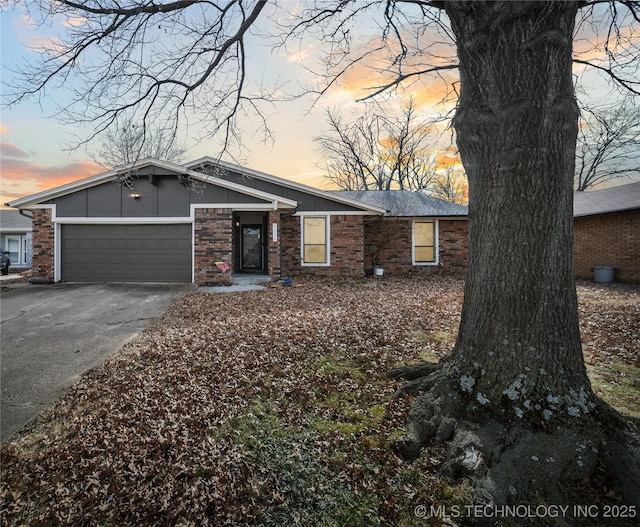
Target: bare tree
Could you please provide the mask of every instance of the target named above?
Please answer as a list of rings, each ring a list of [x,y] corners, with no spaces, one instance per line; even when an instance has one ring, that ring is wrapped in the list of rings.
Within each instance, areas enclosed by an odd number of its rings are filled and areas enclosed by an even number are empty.
[[[587,376],[581,349],[572,254],[573,217],[572,210],[578,113],[572,74],[572,47],[576,25],[598,19],[605,50],[602,60],[575,59],[582,65],[590,65],[632,93],[639,93],[637,28],[640,23],[640,2],[633,0],[607,3],[580,1],[383,0],[364,3],[319,0],[287,18],[285,47],[299,34],[323,41],[323,57],[329,78],[316,91],[325,93],[348,68],[374,57],[374,70],[391,74],[373,85],[370,94],[381,93],[431,73],[438,75],[457,66],[436,47],[442,42],[454,42],[460,81],[454,86],[460,96],[454,121],[461,158],[469,181],[470,232],[468,270],[459,335],[452,353],[439,364],[397,369],[393,374],[411,379],[400,392],[419,394],[408,417],[406,438],[397,443],[397,452],[411,459],[430,441],[449,441],[449,458],[442,469],[453,477],[471,477],[478,500],[489,504],[544,498],[559,503],[564,482],[585,480],[603,466],[627,505],[640,507],[640,439],[636,428],[594,394]],[[175,122],[186,104],[197,104],[213,130],[228,131],[237,115],[257,103],[247,91],[245,42],[265,9],[266,2],[184,0],[166,3],[126,3],[106,1],[37,0],[33,5],[47,16],[74,16],[86,22],[79,26],[69,25],[70,41],[46,57],[41,69],[25,73],[20,99],[68,78],[72,70],[87,75],[87,82],[74,93],[81,108],[96,110],[90,115],[71,104],[68,109],[73,120],[97,120],[99,129],[108,126],[120,113],[136,106],[146,121],[165,110]],[[371,22],[381,28],[380,38],[360,48],[350,29]],[[107,60],[84,60],[89,49]],[[157,31],[168,34],[157,40]]]
[[[158,127],[173,137],[188,110],[194,112],[207,123],[211,136],[222,131],[223,149],[237,136],[237,117],[248,113],[263,117],[258,103],[270,96],[265,92],[249,94],[245,40],[267,4],[267,0],[211,2],[207,0],[178,0],[161,3],[130,1],[126,2],[89,0],[85,2],[34,0],[25,2],[32,18],[42,24],[65,20],[74,22],[64,25],[66,36],[39,50],[39,62],[24,66],[14,85],[6,94],[10,105],[44,91],[64,87],[63,105],[58,113],[59,119],[75,125],[89,125],[91,131],[85,141],[90,141],[122,120],[132,120],[144,129]]]
[[[127,120],[124,124],[116,129],[108,129],[105,133],[98,151],[89,150],[90,155],[94,161],[109,169],[122,165],[131,164],[140,159],[148,157],[170,161],[177,164],[183,161],[187,152],[186,148],[175,143],[174,138],[162,130],[152,130],[142,126],[136,126],[131,120]]]
[[[327,111],[327,121],[331,127],[329,132],[315,139],[325,156],[325,161],[321,166],[326,172],[326,178],[341,190],[425,190],[430,187],[434,178],[437,162],[433,139],[430,134],[431,124],[418,120],[414,102],[410,100],[399,117],[394,117],[387,112],[366,110],[364,114],[352,123],[344,123],[338,112]]]
[[[462,171],[457,170],[453,167],[449,167],[442,173],[439,172],[430,189],[430,194],[438,198],[455,203],[464,204],[468,203],[468,187],[466,177]]]
[[[582,108],[577,147],[575,185],[576,191],[583,191],[600,184],[618,179],[640,176],[640,107],[632,97],[627,96],[622,103],[613,106],[602,103],[597,106],[586,106]]]

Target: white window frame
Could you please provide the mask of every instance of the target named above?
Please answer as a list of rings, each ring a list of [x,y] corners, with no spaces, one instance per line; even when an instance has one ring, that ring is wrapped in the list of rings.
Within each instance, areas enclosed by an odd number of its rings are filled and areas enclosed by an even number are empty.
[[[301,266],[306,267],[328,267],[331,265],[330,258],[331,251],[330,250],[330,221],[331,215],[326,214],[309,213],[311,214],[300,214],[300,258]],[[305,245],[304,238],[304,222],[305,218],[323,218],[325,221],[325,263],[317,263],[313,262],[307,263],[304,260],[304,249]]]
[[[10,255],[9,257],[12,265],[25,265],[27,256],[26,252],[26,236],[18,234],[6,234],[4,241],[4,250],[7,251],[9,250],[9,239],[17,239],[19,248],[18,251],[18,261],[14,261]]]
[[[439,264],[439,233],[438,220],[434,218],[435,219],[414,219],[412,222],[412,244],[411,248],[412,252],[412,265],[417,266],[433,266]],[[416,242],[415,225],[418,223],[433,223],[434,227],[434,262],[420,262],[416,261]]]

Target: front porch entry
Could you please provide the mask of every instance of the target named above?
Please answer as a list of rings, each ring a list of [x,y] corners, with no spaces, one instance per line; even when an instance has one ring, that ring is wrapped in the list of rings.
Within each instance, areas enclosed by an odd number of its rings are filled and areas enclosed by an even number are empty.
[[[233,218],[234,226],[234,234],[235,270],[244,273],[250,273],[263,274],[268,273],[268,265],[269,261],[268,254],[267,223],[267,213],[252,212],[250,213],[235,213]]]

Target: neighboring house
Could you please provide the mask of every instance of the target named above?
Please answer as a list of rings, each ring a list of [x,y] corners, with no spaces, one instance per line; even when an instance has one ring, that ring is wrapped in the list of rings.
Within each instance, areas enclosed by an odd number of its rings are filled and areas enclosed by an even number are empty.
[[[33,216],[33,279],[58,281],[141,281],[213,283],[231,283],[231,273],[250,272],[267,274],[274,278],[299,275],[363,276],[372,270],[374,254],[391,274],[430,270],[455,272],[464,270],[466,259],[466,208],[411,193],[393,192],[365,197],[321,190],[263,173],[209,158],[203,158],[182,166],[153,159],[142,160],[131,166],[104,173],[10,202],[8,206],[29,211]]]
[[[612,267],[615,271],[615,282],[640,282],[640,182],[630,184],[594,191],[576,192],[574,199],[574,256],[576,277],[586,279],[594,279],[594,267]]]
[[[31,268],[32,256],[32,220],[29,213],[22,214],[16,210],[0,210],[0,250],[9,252],[10,266],[10,270],[23,270]]]

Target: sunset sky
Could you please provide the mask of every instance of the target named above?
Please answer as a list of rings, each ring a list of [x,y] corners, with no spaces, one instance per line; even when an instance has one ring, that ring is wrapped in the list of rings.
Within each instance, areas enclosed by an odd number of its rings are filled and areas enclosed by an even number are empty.
[[[3,108],[0,119],[1,151],[0,204],[37,192],[104,171],[102,167],[95,164],[85,150],[66,151],[67,146],[88,133],[88,129],[59,123],[55,118],[56,104],[64,104],[65,94],[64,89],[48,91],[10,108]],[[238,154],[231,160],[261,171],[307,184],[322,187],[328,185],[318,167],[321,157],[313,138],[326,130],[325,109],[339,109],[345,115],[358,116],[363,104],[354,102],[377,80],[374,71],[358,64],[338,85],[317,101],[312,96],[264,107],[275,141],[265,143],[256,121],[246,121],[243,127],[246,152]],[[28,48],[53,41],[60,27],[38,26],[20,6],[2,12],[1,23],[2,83],[12,82],[13,72],[35,55]],[[322,44],[314,41],[302,42],[296,47],[275,52],[254,38],[248,52],[255,78],[267,78],[277,75],[286,88],[294,89],[310,80],[307,69],[322,52]],[[438,105],[450,83],[456,80],[456,72],[445,72],[441,77],[429,82],[422,81],[407,87],[402,97],[413,95],[424,118],[444,113],[453,107],[453,102]],[[196,140],[204,131],[196,125],[183,130],[188,153],[185,160],[218,154],[217,145],[210,140]],[[373,21],[370,28],[359,26],[356,38],[366,46],[380,35]],[[391,103],[400,106],[401,96]],[[594,89],[601,81],[594,77]],[[441,53],[452,51],[444,46]],[[580,48],[579,39],[575,47]]]

